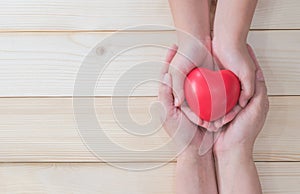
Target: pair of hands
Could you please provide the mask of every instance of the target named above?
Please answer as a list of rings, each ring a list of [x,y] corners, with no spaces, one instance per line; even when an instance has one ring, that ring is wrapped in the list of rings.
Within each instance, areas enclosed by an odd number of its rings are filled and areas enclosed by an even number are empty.
[[[211,131],[215,131],[233,119],[241,109],[246,106],[251,97],[253,96],[255,88],[255,75],[256,67],[252,58],[249,52],[246,44],[231,44],[234,46],[224,46],[217,41],[209,39],[201,42],[205,43],[203,44],[192,37],[187,37],[183,46],[179,44],[179,48],[175,47],[172,49],[178,51],[173,53],[173,58],[169,58],[170,65],[169,72],[172,76],[173,94],[175,98],[174,104],[177,108],[184,104],[184,82],[187,75],[192,69],[198,66],[214,70],[221,68],[230,70],[241,80],[241,89],[242,89],[239,100],[239,106],[237,106],[230,112],[222,118],[212,122],[208,122],[200,119],[194,116],[189,118],[197,124]]]
[[[228,122],[233,119],[230,123],[223,127],[214,143],[214,152],[223,152],[242,145],[251,152],[256,138],[263,126],[268,110],[269,106],[266,87],[262,71],[259,66],[253,51],[249,45],[246,49],[251,61],[254,65],[254,76],[255,88],[253,89],[254,95],[246,106],[242,109],[238,106],[222,120],[222,124]],[[166,64],[161,73],[162,81],[159,90],[159,100],[165,108],[164,127],[167,132],[171,137],[175,137],[175,133],[180,132],[176,136],[175,143],[179,145],[179,147],[198,152],[199,147],[203,144],[203,139],[205,134],[211,134],[202,127],[208,125],[209,123],[199,120],[190,110],[186,105],[176,106],[174,98],[174,89],[181,86],[173,84],[179,84],[178,80],[174,80],[175,75],[169,72],[170,68],[170,62],[182,60],[177,53],[177,47],[173,47],[169,52],[166,58]],[[228,56],[230,63],[238,66],[241,62],[240,60],[243,56],[233,57]],[[242,71],[237,68],[239,67],[234,67],[240,76],[249,76],[247,75],[243,75],[243,70],[248,67],[241,67]],[[247,95],[243,92],[240,101],[245,101]],[[214,140],[206,141],[206,142],[210,142]],[[209,135],[208,137],[213,137]]]
[[[165,108],[164,127],[172,138],[173,142],[179,146],[176,168],[176,190],[177,194],[220,193],[228,194],[237,193],[262,193],[256,168],[252,156],[253,145],[257,135],[262,128],[268,109],[268,100],[264,80],[252,50],[247,47],[246,41],[256,5],[257,0],[225,0],[219,1],[215,12],[213,34],[211,34],[209,11],[211,7],[211,1],[203,0],[169,0],[170,5],[176,29],[178,46],[168,53],[167,62],[171,64],[165,67],[162,74],[163,80],[159,92],[159,99]],[[241,80],[242,89],[238,105],[229,113],[219,120],[209,122],[199,119],[186,105],[184,99],[184,82],[187,74],[197,66],[215,70],[219,67],[230,70]],[[218,66],[214,64],[214,59],[218,62]],[[213,139],[216,134],[218,139]]]

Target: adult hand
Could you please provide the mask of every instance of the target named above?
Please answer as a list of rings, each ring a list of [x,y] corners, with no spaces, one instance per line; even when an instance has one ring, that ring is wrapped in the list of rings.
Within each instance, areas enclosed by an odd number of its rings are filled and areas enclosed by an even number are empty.
[[[213,154],[212,152],[213,134],[193,123],[189,120],[180,108],[174,105],[174,99],[172,87],[172,78],[168,71],[169,67],[169,63],[176,53],[176,47],[171,49],[167,57],[167,62],[161,73],[162,82],[159,88],[159,100],[163,106],[165,111],[160,111],[163,120],[163,125],[166,131],[178,147],[177,153],[181,152],[177,157],[175,183],[176,181],[176,193],[181,194],[185,194],[187,193],[192,194],[207,193],[214,194],[218,193],[217,186],[215,168]],[[203,147],[209,148],[199,155],[199,150],[204,144],[207,145]]]
[[[249,46],[248,48],[249,52],[257,67],[255,89],[254,95],[246,106],[240,112],[233,121],[228,124],[218,135],[213,148],[215,157],[218,180],[219,192],[225,194],[237,194],[241,193],[248,194],[261,194],[262,190],[257,171],[252,155],[254,143],[257,136],[261,130],[264,124],[269,107],[266,86],[262,72],[258,65],[253,52]]]
[[[166,59],[166,63],[171,63],[169,70],[173,80],[172,82],[173,90],[173,95],[175,96],[174,92],[177,93],[180,91],[178,96],[184,95],[184,83],[186,76],[192,69],[196,67],[186,56],[190,56],[196,60],[201,62],[199,66],[210,69],[214,70],[218,68],[214,63],[211,55],[209,51],[204,47],[196,47],[195,51],[187,52],[187,55],[182,55],[177,46],[173,46]],[[210,122],[203,120],[196,115],[189,107],[185,101],[181,104],[180,108],[185,114],[187,118],[195,124],[207,129],[209,132],[216,131],[224,125],[232,120],[241,109],[239,106],[234,107],[233,110],[228,113],[223,117],[217,120]],[[175,70],[177,69],[182,69],[179,71]],[[184,101],[184,96],[182,98]],[[173,104],[176,106],[176,103]]]
[[[269,104],[267,94],[267,90],[261,68],[259,66],[253,51],[250,46],[247,46],[247,49],[251,58],[256,67],[255,93],[251,100],[249,102],[244,109],[242,109],[232,122],[231,122],[220,132],[219,136],[214,145],[214,150],[218,153],[242,147],[245,148],[252,154],[252,150],[255,140],[257,136],[261,130],[265,121],[267,113],[269,109]]]

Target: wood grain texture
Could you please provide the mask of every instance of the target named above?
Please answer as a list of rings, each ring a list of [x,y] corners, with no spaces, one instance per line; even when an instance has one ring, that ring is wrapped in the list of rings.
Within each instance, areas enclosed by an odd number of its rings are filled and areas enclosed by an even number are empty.
[[[87,138],[83,141],[80,135],[83,135],[85,131],[78,131],[74,116],[72,104],[72,99],[68,98],[0,98],[0,162],[94,162],[99,161],[86,146],[87,141],[89,147],[96,145],[102,149],[97,149],[99,158],[104,161],[119,162],[133,162],[137,161],[142,162],[168,161],[173,159],[174,155],[173,149],[157,150],[157,148],[164,145],[169,139],[168,135],[160,128],[151,135],[138,136],[129,133],[136,132],[133,128],[127,127],[135,124],[139,124],[143,125],[151,120],[151,115],[156,118],[155,112],[149,112],[150,107],[156,99],[155,97],[133,97],[128,99],[129,103],[128,107],[130,116],[133,120],[129,120],[123,121],[116,116],[119,112],[112,109],[113,106],[110,98],[97,98],[95,101],[96,115],[105,135],[103,136],[98,135]],[[256,161],[300,161],[300,134],[299,130],[300,126],[299,118],[300,110],[300,97],[270,97],[270,111],[265,125],[263,130],[260,134],[255,146],[254,157]],[[132,152],[128,152],[121,150],[115,150],[113,145],[118,145],[123,147],[127,150],[133,150]],[[142,126],[138,129],[138,133],[142,134],[147,128]],[[86,106],[82,104],[82,109],[87,112]],[[80,118],[89,114],[83,112]],[[122,111],[126,106],[118,106]],[[156,152],[147,152],[152,149]],[[94,151],[98,147],[92,147]],[[109,139],[108,143],[104,141]],[[144,153],[138,152],[144,150]]]
[[[1,15],[0,20],[0,30],[5,31],[52,31],[57,30],[62,31],[69,30],[73,31],[78,30],[111,30],[122,29],[131,26],[148,24],[165,25],[173,26],[172,19],[167,1],[163,0],[154,0],[150,2],[146,0],[113,0],[109,1],[101,0],[50,0],[41,1],[35,0],[29,0],[25,1],[19,0],[6,0],[1,3],[0,11]],[[299,0],[261,0],[258,4],[256,12],[252,24],[252,29],[300,29],[300,16],[298,8],[300,4]],[[163,29],[159,26],[151,29]]]
[[[32,164],[0,164],[0,178],[1,176],[0,189],[0,193],[23,193],[23,192],[35,194],[36,193],[90,193],[88,194],[96,193],[117,194],[121,193],[140,194],[174,194],[174,174],[175,164],[173,163],[151,170],[138,172],[122,170],[103,164],[67,164],[63,163],[57,164]],[[264,194],[298,194],[300,190],[299,186],[300,182],[300,165],[298,162],[294,163],[257,163]],[[136,163],[124,165],[131,168],[136,167],[146,166],[147,164]]]
[[[176,41],[174,32],[151,32],[133,33],[123,33],[111,39],[106,38],[113,34],[107,33],[0,33],[0,96],[72,96],[73,92],[75,79],[83,61],[91,49],[95,47],[101,59],[109,54],[118,50],[127,49],[111,61],[103,71],[99,79],[95,88],[95,95],[100,96],[112,96],[116,83],[121,83],[121,87],[124,91],[128,91],[127,86],[132,83],[137,84],[149,78],[157,79],[159,74],[160,68],[165,56],[166,50],[163,46],[169,46]],[[249,43],[253,46],[266,77],[269,95],[300,95],[300,59],[299,55],[300,49],[300,31],[260,31],[250,33],[249,38]],[[157,92],[157,82],[148,82],[141,85],[135,89],[132,95],[137,96],[156,96]],[[161,46],[145,46],[134,48],[128,48],[127,43],[134,40],[149,43],[157,43]],[[85,73],[85,79],[87,82],[91,81],[91,77],[89,73]],[[104,39],[111,40],[96,47],[96,44]],[[128,41],[120,43],[116,42],[121,39]],[[119,81],[122,76],[126,77],[125,81]]]
[[[111,109],[117,105],[107,96],[116,95],[113,89],[121,90],[127,94],[128,86],[134,82],[139,84],[142,79],[157,78],[167,47],[176,42],[175,33],[169,30],[173,23],[167,0],[43,0],[6,0],[1,2],[0,11],[0,178],[0,193],[97,193],[114,194],[119,193],[142,194],[174,194],[173,187],[175,162],[173,150],[169,149],[146,152],[164,145],[169,139],[168,135],[161,129],[148,136],[134,135],[127,132],[145,133],[145,127],[139,127],[133,132],[132,123],[127,117],[123,122],[115,118],[119,115]],[[299,0],[262,0],[258,3],[248,40],[255,50],[266,77],[269,95],[284,95],[270,97],[270,110],[266,123],[255,144],[254,156],[258,169],[264,193],[269,194],[300,194],[300,124],[299,120],[300,110],[300,23]],[[97,56],[104,57],[121,49],[127,49],[109,63],[95,86],[95,95],[103,97],[95,99],[95,114],[106,136],[88,136],[89,144],[82,139],[83,131],[78,130],[73,105],[74,99],[70,98],[73,93],[75,79],[85,57],[103,39],[107,42],[95,50]],[[157,83],[151,81],[137,86],[131,95],[144,97],[132,97],[128,99],[130,115],[135,123],[142,125],[150,121],[157,114],[152,107],[156,98],[157,92]],[[137,27],[135,32],[127,32],[108,41],[112,31],[151,23],[157,26]],[[137,169],[164,165],[149,171],[137,172],[117,169],[102,162],[125,168]],[[121,40],[126,40],[130,43],[140,40],[149,46],[129,47]],[[85,104],[79,106],[83,112],[79,118],[91,115]],[[91,151],[92,145],[97,145],[101,153],[98,158]],[[84,80],[90,82],[93,71],[88,71]],[[111,145],[118,145],[131,152],[123,152]],[[125,105],[118,103],[117,107],[124,111]],[[121,82],[119,89],[114,85]],[[125,81],[120,79],[126,74]],[[91,131],[97,131],[92,128],[87,128]],[[89,120],[83,124],[90,124]]]

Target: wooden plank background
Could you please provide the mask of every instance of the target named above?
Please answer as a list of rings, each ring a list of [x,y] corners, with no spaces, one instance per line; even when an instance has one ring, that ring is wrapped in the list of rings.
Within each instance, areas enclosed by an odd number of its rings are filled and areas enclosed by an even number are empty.
[[[72,96],[73,92],[74,84],[78,71],[85,57],[95,45],[95,43],[102,41],[105,37],[114,36],[110,33],[62,33],[56,32],[48,33],[0,33],[0,56],[0,88],[1,86],[0,96],[4,97],[19,96]],[[255,31],[250,33],[249,38],[249,42],[255,49],[257,56],[266,76],[268,87],[268,93],[271,95],[300,95],[300,70],[299,66],[300,62],[300,31],[281,31]],[[99,80],[102,86],[95,89],[95,95],[100,96],[108,96],[112,95],[113,89],[118,79],[125,72],[145,61],[155,61],[150,65],[146,65],[141,69],[132,73],[132,79],[140,79],[146,75],[146,77],[157,77],[167,48],[161,48],[146,46],[139,48],[130,50],[120,55],[110,63],[101,76]],[[129,38],[135,36],[145,38],[160,38],[157,42],[161,42],[161,46],[170,47],[173,39],[175,41],[175,32],[160,32],[131,32],[123,34],[124,38]],[[133,95],[140,96],[153,96],[157,95],[157,83],[153,82],[140,87]],[[123,45],[116,45],[115,47],[106,49],[106,52],[112,52],[118,49],[123,49]],[[128,78],[127,82],[133,81]],[[169,37],[174,36],[174,39]]]
[[[86,147],[78,134],[76,123],[74,119],[72,103],[72,98],[0,98],[0,125],[1,129],[0,138],[0,162],[79,162],[95,162],[99,161]],[[297,120],[300,113],[300,97],[296,96],[287,96],[285,97],[270,97],[270,112],[266,123],[256,143],[254,154],[256,161],[300,161],[300,143],[299,138],[300,134],[299,130],[300,124]],[[144,137],[132,135],[127,133],[118,125],[113,113],[111,98],[96,98],[95,105],[99,122],[104,129],[105,133],[112,141],[129,149],[147,150],[156,148],[169,140],[168,136],[163,129],[150,136]],[[150,155],[146,158],[138,153],[132,155],[121,153],[110,153],[111,146],[102,144],[100,139],[99,143],[103,148],[103,152],[99,157],[109,158],[109,161],[116,162],[125,162],[166,161],[171,155],[171,151],[157,154],[158,155]],[[150,116],[149,109],[152,102],[155,102],[156,97],[130,97],[130,112],[133,119],[140,123],[150,120]],[[131,122],[126,123],[122,122],[123,126]]]
[[[7,0],[2,2],[0,9],[1,16],[0,21],[0,29],[4,31],[76,31],[113,30],[126,28],[132,26],[143,24],[150,24],[171,25],[173,24],[169,9],[168,2],[164,0],[127,0],[123,1],[119,0],[112,0],[108,1],[104,0],[45,0],[41,1],[35,0]],[[298,0],[261,0],[258,4],[255,16],[252,25],[252,29],[300,29],[299,12],[299,4]]]
[[[101,0],[26,0],[6,0],[1,2],[0,11],[0,163],[0,193],[140,193],[164,193],[169,194],[173,193],[174,167],[176,161],[172,160],[168,165],[148,171],[136,172],[117,169],[104,163],[91,153],[80,136],[74,119],[72,94],[77,73],[85,57],[96,44],[110,36],[117,30],[136,25],[155,24],[157,27],[142,27],[138,30],[123,32],[125,38],[129,39],[134,36],[142,38],[153,38],[163,46],[170,46],[176,39],[174,31],[158,25],[173,25],[167,0],[113,0],[109,1]],[[252,24],[248,41],[253,46],[266,77],[270,99],[270,111],[266,123],[255,144],[254,157],[259,171],[264,193],[277,194],[298,194],[300,179],[300,64],[300,0],[260,0]],[[159,71],[159,64],[164,58],[166,51],[164,47],[148,47],[130,49],[112,61],[99,80],[102,85],[95,88],[95,104],[97,116],[104,128],[105,133],[112,141],[129,149],[147,150],[158,146],[169,139],[162,129],[148,137],[136,137],[125,132],[116,122],[112,110],[111,97],[118,78],[135,65],[148,61],[154,61],[152,65],[145,66],[143,70],[135,70],[132,75],[132,79],[139,79],[146,75],[156,77]],[[150,120],[149,106],[156,100],[157,90],[157,83],[148,83],[138,88],[129,99],[131,116],[140,123]],[[111,151],[110,147],[103,144],[103,155],[108,162],[121,163],[130,167],[141,167],[151,163],[165,162],[170,156],[169,152],[143,157],[138,154],[128,155]],[[104,54],[126,47],[121,44],[115,44],[110,47],[101,48]]]
[[[37,163],[17,164],[0,164],[0,175],[1,179],[0,186],[2,193],[28,193],[73,193],[77,194],[86,193],[99,193],[118,194],[122,193],[139,194],[174,194],[173,188],[175,163],[171,163],[160,168],[139,172],[121,170],[101,163],[99,164],[75,163],[68,164],[64,163],[55,164],[51,163],[35,164]],[[255,164],[257,165],[264,193],[269,194],[285,193],[288,194],[295,194],[300,192],[300,183],[299,162],[291,163],[287,162],[279,163],[272,163],[260,162]],[[146,165],[145,163],[129,164],[124,165],[129,167],[133,165],[138,166]]]

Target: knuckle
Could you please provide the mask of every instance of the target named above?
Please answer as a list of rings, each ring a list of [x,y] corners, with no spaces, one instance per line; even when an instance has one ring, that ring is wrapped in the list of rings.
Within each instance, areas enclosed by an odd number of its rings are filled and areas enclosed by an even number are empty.
[[[248,97],[251,97],[253,95],[254,91],[254,86],[251,82],[247,81],[248,82],[244,84],[242,90],[243,94]]]
[[[250,99],[253,95],[253,91],[249,90],[243,90],[242,96],[246,99]]]

